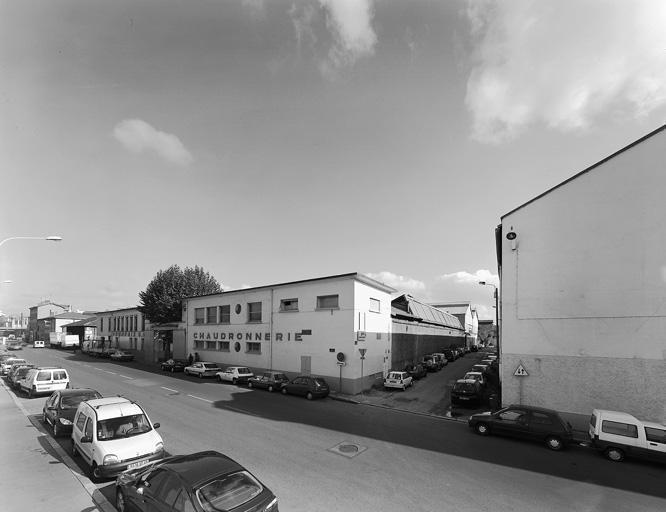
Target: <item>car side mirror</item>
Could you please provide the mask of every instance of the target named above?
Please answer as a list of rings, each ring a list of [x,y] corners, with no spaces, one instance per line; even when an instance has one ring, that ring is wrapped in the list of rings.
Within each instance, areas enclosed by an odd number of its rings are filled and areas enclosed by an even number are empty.
[[[153,424],[153,428],[156,429],[158,429],[160,427],[160,423],[158,422],[157,422]]]
[[[80,443],[91,443],[92,441],[91,437],[89,436],[84,436],[80,439]]]

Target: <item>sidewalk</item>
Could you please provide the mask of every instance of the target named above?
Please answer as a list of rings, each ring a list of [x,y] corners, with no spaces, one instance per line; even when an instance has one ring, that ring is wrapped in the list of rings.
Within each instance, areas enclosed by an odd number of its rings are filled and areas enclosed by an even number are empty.
[[[2,432],[2,448],[3,460],[0,469],[0,493],[4,510],[64,510],[80,512],[111,512],[115,509],[80,470],[71,458],[47,432],[39,420],[30,417],[21,403],[7,387],[3,379],[0,389],[0,432]]]

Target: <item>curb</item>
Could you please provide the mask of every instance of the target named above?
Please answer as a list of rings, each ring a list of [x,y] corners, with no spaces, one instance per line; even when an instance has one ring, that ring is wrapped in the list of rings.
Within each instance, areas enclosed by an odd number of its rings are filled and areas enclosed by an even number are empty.
[[[79,467],[54,439],[48,433],[45,428],[37,418],[30,415],[21,402],[19,402],[13,393],[8,392],[8,394],[21,412],[37,430],[42,438],[45,439],[85,490],[89,494],[96,505],[104,512],[116,512],[116,508],[107,500],[92,481],[84,475],[80,473]],[[3,380],[2,384],[6,391],[9,391]]]

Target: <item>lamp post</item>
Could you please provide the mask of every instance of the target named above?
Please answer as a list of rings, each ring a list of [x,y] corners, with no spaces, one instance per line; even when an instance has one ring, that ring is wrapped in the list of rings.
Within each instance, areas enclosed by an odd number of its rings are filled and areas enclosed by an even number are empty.
[[[0,242],[0,246],[1,246],[6,242],[11,240],[20,239],[38,240],[55,241],[61,241],[63,237],[55,236],[49,236],[47,237],[12,237],[5,239],[4,240]]]
[[[492,286],[494,288],[495,310],[495,324],[496,328],[497,350],[497,359],[499,365],[501,358],[500,332],[499,323],[499,315],[498,292],[498,288],[494,284],[483,281],[479,281],[480,285]]]

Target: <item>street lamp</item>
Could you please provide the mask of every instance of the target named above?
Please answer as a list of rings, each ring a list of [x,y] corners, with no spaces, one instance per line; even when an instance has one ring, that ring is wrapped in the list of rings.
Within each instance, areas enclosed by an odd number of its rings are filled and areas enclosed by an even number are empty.
[[[494,290],[495,308],[495,314],[496,318],[495,319],[496,328],[497,348],[497,360],[499,365],[501,358],[500,331],[499,326],[499,316],[498,293],[498,287],[491,283],[487,283],[486,281],[479,281],[479,285],[493,286]]]
[[[58,236],[49,236],[47,237],[11,237],[6,239],[1,242],[0,241],[0,246],[1,246],[6,242],[11,240],[20,239],[42,240],[51,241],[62,241],[62,237]]]

